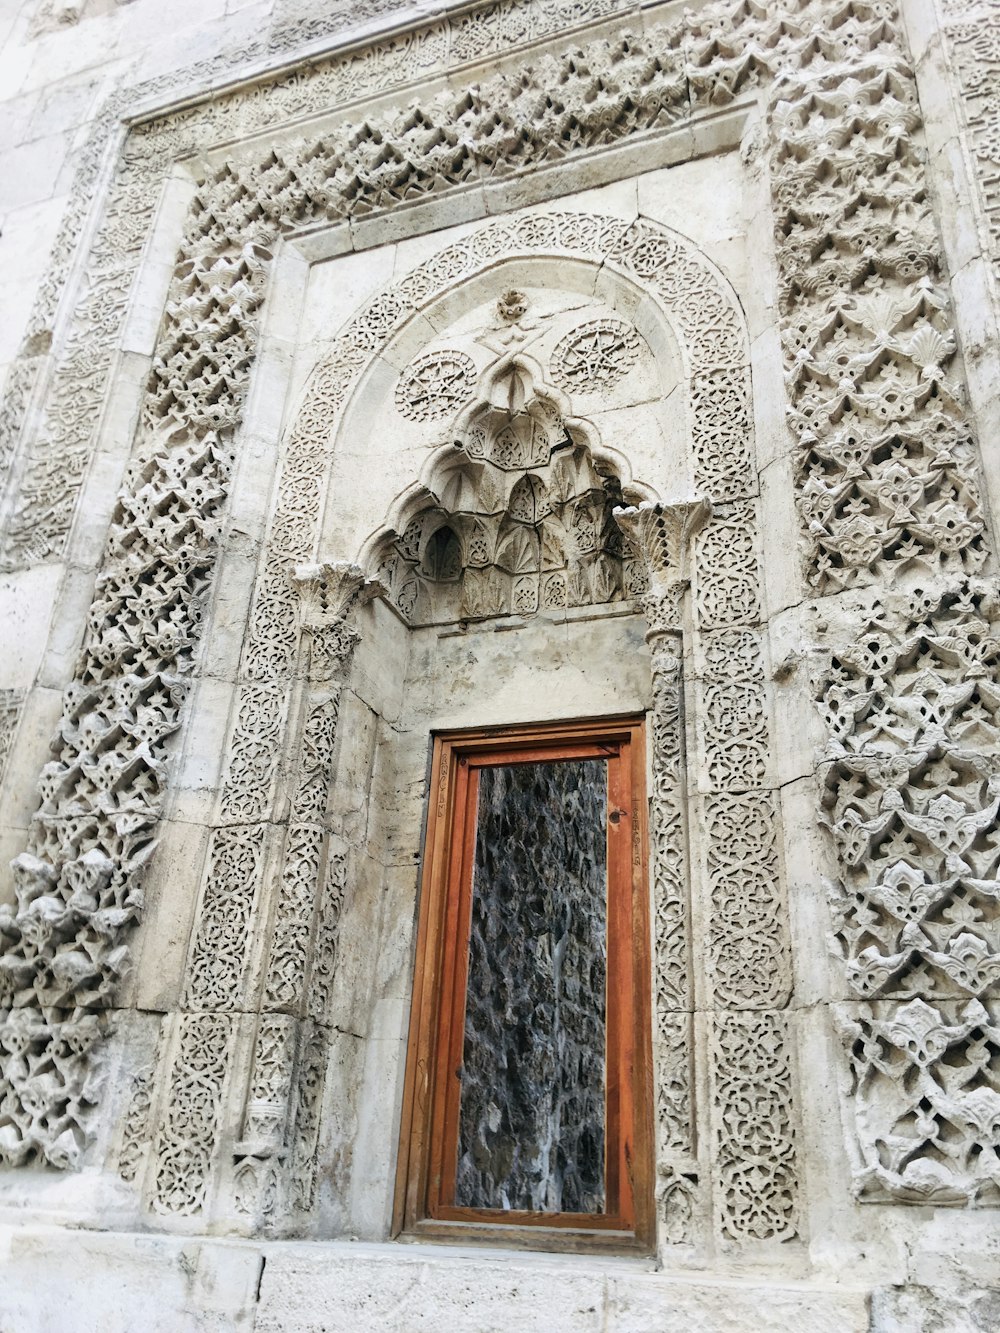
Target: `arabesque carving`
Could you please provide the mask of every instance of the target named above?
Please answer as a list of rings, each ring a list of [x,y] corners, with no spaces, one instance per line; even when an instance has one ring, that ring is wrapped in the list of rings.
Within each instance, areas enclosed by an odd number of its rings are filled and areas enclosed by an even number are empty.
[[[519,252],[576,253],[592,262],[615,263],[627,277],[635,276],[667,306],[692,359],[692,400],[699,384],[709,382],[708,365],[746,366],[746,348],[739,320],[733,316],[717,279],[671,234],[644,222],[633,227],[618,221],[581,215],[551,213],[496,223],[473,238],[443,252],[388,293],[375,299],[341,335],[316,377],[312,395],[290,436],[282,481],[243,655],[241,696],[231,746],[232,759],[220,802],[224,823],[260,820],[274,797],[269,776],[278,772],[283,721],[292,706],[301,631],[288,571],[308,551],[318,518],[325,443],[334,417],[369,355],[389,338],[416,303],[432,300],[436,283],[446,287],[499,255]],[[298,1050],[296,1107],[286,1121],[292,1175],[289,1197],[305,1206],[312,1193],[312,1157],[323,1078],[323,1026],[310,1018],[305,1021]],[[688,1098],[691,1078],[687,1012],[661,1019],[665,1049],[681,1054],[664,1061],[660,1122],[669,1143],[690,1142]],[[723,496],[746,493],[747,420],[740,416],[701,431],[696,463],[724,481]],[[263,1220],[263,1201],[277,1199],[277,1177],[249,1140],[234,1185],[241,1206]],[[505,300],[494,336],[500,352],[513,360],[532,316],[521,298]],[[695,1172],[686,1151],[661,1182],[662,1192],[690,1214]],[[499,465],[482,445],[476,465],[510,473],[516,457],[498,429]],[[288,882],[343,884],[317,864],[299,881],[297,852],[288,860]],[[633,596],[645,588],[645,575],[637,559],[628,558],[623,567],[622,595]],[[598,498],[606,504],[613,475],[602,460]],[[154,1207],[170,1210],[174,1193],[154,1190]],[[667,1233],[679,1238],[683,1231],[679,1212],[667,1218]],[[341,658],[342,636],[334,624],[334,662]],[[515,445],[531,452],[534,429]],[[308,630],[315,654],[322,633],[314,626]],[[332,897],[333,932],[342,890]],[[678,1135],[670,1125],[688,1120]]]
[[[718,1214],[720,1233],[728,1240],[790,1240],[797,1232],[798,1163],[796,1159],[793,1080],[786,1015],[780,1012],[732,1013],[713,1017],[711,1038],[715,1059],[711,1062],[716,1081],[716,1096],[713,1112],[717,1119],[716,1140],[720,1147],[716,1165],[720,1175]]]
[[[639,336],[634,327],[619,320],[604,319],[591,322],[567,334],[556,348],[553,357],[553,373],[555,382],[567,390],[590,392],[613,386],[636,364],[641,346]]]
[[[17,909],[0,908],[0,933],[7,947],[0,959],[1,1156],[15,1164],[37,1155],[59,1166],[77,1162],[84,1140],[85,1107],[94,1100],[86,1055],[101,1033],[99,1018],[111,1005],[117,984],[131,964],[127,937],[142,908],[142,875],[150,853],[164,789],[167,739],[177,728],[211,564],[230,457],[214,429],[193,438],[178,430],[150,440],[131,466],[109,538],[107,563],[98,581],[77,680],[67,692],[54,759],[44,767],[30,847],[15,863]]]
[[[476,381],[475,363],[464,352],[446,351],[427,354],[418,358],[404,371],[397,384],[395,399],[400,414],[410,420],[423,421],[448,416],[457,411],[470,397]]]
[[[2,689],[0,693],[0,780],[2,780],[14,737],[25,695],[24,689]]]
[[[871,1130],[858,1183],[865,1197],[948,1203],[998,1201],[996,1116],[1000,1105],[1000,1043],[989,1009],[1000,986],[1000,856],[995,839],[1000,793],[1000,692],[994,682],[1000,654],[1000,600],[993,585],[974,581],[950,590],[930,590],[872,602],[861,635],[835,653],[831,672],[823,681],[822,706],[831,731],[824,770],[825,806],[844,876],[831,892],[836,938],[845,960],[848,1003],[842,1006],[842,1032],[848,1044],[859,1109]]]
[[[300,1106],[304,1088],[316,1090],[303,1052],[325,1049],[323,989],[309,978],[328,973],[336,953],[337,921],[344,888],[344,857],[331,847],[326,812],[333,771],[341,689],[360,635],[349,620],[358,606],[383,591],[354,565],[298,564],[287,574],[298,604],[301,690],[288,682],[270,687],[275,695],[303,711],[303,729],[272,738],[254,731],[254,714],[237,713],[220,802],[221,817],[252,821],[215,828],[188,965],[185,1005],[195,1011],[215,1009],[234,1020],[247,1009],[260,1013],[246,1057],[250,1075],[232,1169],[233,1206],[258,1224],[272,1223],[290,1190],[308,1198],[315,1165],[316,1109]],[[190,1214],[203,1210],[208,1196],[179,1193],[167,1168],[176,1150],[169,1133],[169,1108],[157,1142],[150,1196],[157,1211]],[[251,920],[259,937],[264,910],[254,905],[263,894],[269,906],[270,931],[260,978],[250,979],[256,945]],[[260,773],[273,773],[282,754],[289,777],[286,806],[268,784],[260,794]],[[194,1128],[189,1149],[218,1165],[217,1145]],[[278,873],[262,886],[258,871],[274,844],[282,845]],[[176,1061],[170,1071],[168,1107],[183,1094],[187,1072]],[[197,1015],[180,1014],[178,1021],[186,1033]],[[260,762],[247,766],[249,745]],[[339,886],[331,909],[330,884]],[[248,806],[249,792],[258,791],[257,801]],[[280,1169],[292,1160],[294,1172]]]
[[[689,1195],[697,1187],[696,1118],[693,1102],[693,999],[689,899],[692,868],[688,839],[686,741],[683,714],[683,670],[685,617],[691,542],[711,514],[711,505],[702,498],[616,510],[616,519],[642,557],[650,590],[644,601],[652,663],[653,707],[651,720],[652,764],[651,826],[653,849],[654,1057],[657,1065],[657,1197],[668,1233],[675,1241],[689,1240]],[[684,1204],[681,1216],[672,1211],[678,1201]]]
[[[1000,91],[1000,16],[989,0],[950,0],[944,6],[945,32],[953,57],[953,65],[972,154],[976,164],[975,175],[980,204],[988,235],[988,249],[996,281],[1000,284]]]
[[[462,63],[567,30],[567,14],[560,0],[538,0],[527,15],[521,0],[497,0],[451,18],[444,16],[417,27],[402,40],[394,37],[310,64],[307,80],[286,71],[217,99],[208,110],[197,108],[143,121],[127,136],[80,291],[68,293],[73,304],[71,330],[58,350],[45,422],[31,441],[0,565],[26,566],[59,554],[66,539],[88,459],[95,448],[101,409],[132,283],[154,215],[159,185],[176,159],[227,139],[232,141],[316,109],[354,103]],[[274,205],[258,214],[253,204],[234,223],[237,236],[257,213],[255,237],[271,236],[286,222],[331,202],[335,216],[359,188],[356,212],[361,216],[413,196],[435,137],[431,118],[457,127],[463,109],[442,104],[399,119],[397,112],[346,129],[334,151],[342,156],[347,172],[333,182],[309,151],[297,170],[294,153],[283,181],[283,157],[273,178],[267,175],[267,162],[250,167],[250,194],[275,195]],[[72,199],[54,246],[51,270],[43,282],[18,358],[8,377],[0,429],[0,468],[17,447],[32,386],[47,367],[53,330],[95,191],[102,181],[106,150],[136,106],[171,98],[180,82],[210,87],[220,73],[228,74],[237,55],[230,48],[182,73],[173,72],[108,98],[79,157]],[[532,134],[533,91],[507,76],[493,81],[486,100],[503,114],[491,122],[493,106],[465,107],[464,117],[484,126],[484,142],[498,172],[506,170],[504,122],[522,142],[521,164],[540,152]],[[344,27],[340,4],[326,16],[289,17],[238,54],[248,65]],[[209,213],[242,212],[248,196],[242,184],[229,189],[230,170],[208,183]],[[432,191],[454,183],[452,168],[468,157],[449,130],[436,155],[441,159],[426,181]],[[619,0],[576,0],[574,19],[580,25],[614,10]],[[600,72],[581,81],[577,101],[583,109],[600,86]],[[381,156],[387,137],[399,152],[402,171]],[[601,142],[600,119],[591,113],[589,138]],[[216,238],[227,233],[227,223],[216,217]],[[671,72],[667,81],[679,91],[684,84]],[[237,338],[251,331],[238,320]],[[602,59],[599,43],[590,58]]]
[[[974,471],[974,447],[956,384],[953,334],[921,154],[913,74],[893,15],[880,0],[760,5],[729,1],[619,37],[594,39],[463,90],[414,99],[404,113],[390,106],[317,142],[243,149],[201,181],[174,280],[136,451],[116,512],[85,646],[67,700],[57,759],[47,767],[29,852],[19,859],[17,910],[4,915],[0,1037],[0,1155],[14,1163],[36,1155],[60,1166],[77,1160],[86,1139],[89,1052],[127,961],[127,937],[141,904],[141,875],[159,812],[168,737],[177,727],[227,481],[231,440],[247,381],[271,244],[282,229],[370,213],[462,185],[664,131],[694,108],[721,107],[757,86],[765,89],[791,427],[796,437],[807,573],[817,595],[908,570],[949,581],[959,624],[972,615],[962,581],[982,568],[987,548]],[[502,23],[476,13],[422,30],[410,56],[344,56],[319,66],[307,85],[291,77],[132,132],[86,278],[66,299],[75,306],[41,432],[26,463],[20,503],[6,546],[10,563],[30,563],[62,549],[104,398],[104,383],[160,174],[174,157],[316,106],[326,107],[442,65],[449,33],[461,60],[506,40]],[[738,318],[674,239],[650,226],[553,215],[507,220],[448,250],[368,307],[338,343],[317,384],[317,410],[328,415],[344,402],[353,374],[428,294],[503,253],[546,248],[608,258],[670,304],[693,362],[695,484],[720,505],[753,494],[746,443],[749,422]],[[285,465],[296,484],[281,499],[255,607],[262,621],[247,649],[245,683],[264,678],[269,653],[278,679],[295,657],[298,631],[286,564],[310,555],[295,523],[318,504],[323,466],[318,423],[298,422]],[[990,838],[992,794],[960,767],[956,785],[855,812],[879,848],[881,820],[932,885],[955,877],[927,832],[943,815],[940,794],[965,809],[948,817],[982,822],[976,838]],[[861,1148],[888,1196],[909,1199],[923,1168],[878,1156],[893,1123],[888,1093],[904,1085],[870,1043],[856,1048]],[[57,265],[13,379],[16,418],[45,348],[85,194],[58,245]],[[941,1149],[917,1148],[915,1161],[934,1159],[941,1193],[973,1197],[981,1187]],[[981,1049],[967,1009],[942,1017],[953,1065]],[[290,693],[277,690],[263,702],[268,726],[283,717]],[[913,1019],[916,992],[877,1002]],[[949,942],[932,950],[967,967],[968,947]],[[83,175],[97,180],[102,145],[89,148]],[[538,88],[560,85],[561,99],[539,111]],[[910,622],[888,609],[885,632],[899,635]],[[856,865],[843,853],[843,882],[854,882]],[[989,661],[980,700],[997,676]]]

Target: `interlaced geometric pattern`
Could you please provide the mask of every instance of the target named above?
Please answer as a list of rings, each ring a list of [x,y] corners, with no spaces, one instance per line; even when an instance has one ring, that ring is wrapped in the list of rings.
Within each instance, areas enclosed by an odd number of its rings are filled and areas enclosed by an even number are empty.
[[[174,274],[134,455],[119,498],[87,631],[26,852],[17,862],[17,908],[0,916],[0,1156],[14,1164],[37,1156],[59,1166],[78,1160],[94,1095],[87,1059],[128,958],[128,937],[141,909],[141,879],[161,808],[170,735],[176,731],[211,575],[235,428],[246,391],[272,246],[282,231],[366,215],[622,142],[642,143],[701,108],[717,108],[765,84],[790,427],[795,437],[806,576],[817,596],[915,571],[934,590],[932,611],[961,640],[965,621],[994,623],[973,580],[987,556],[972,440],[956,378],[955,343],[921,155],[914,77],[886,0],[757,4],[729,1],[631,33],[581,40],[470,85],[382,107],[311,141],[253,143],[210,169],[197,193]],[[986,1058],[993,1028],[974,1006],[989,1007],[991,881],[996,791],[966,753],[964,726],[990,727],[995,662],[986,654],[971,717],[908,676],[896,693],[942,728],[932,756],[914,767],[909,751],[883,758],[881,740],[853,734],[859,703],[842,738],[826,779],[845,894],[857,884],[876,920],[836,917],[851,985],[866,986],[853,1053],[861,1150],[886,1196],[981,1197],[994,1136]],[[349,56],[319,67],[309,93],[291,79],[216,104],[208,122],[188,110],[130,136],[93,258],[79,287],[50,402],[5,550],[12,565],[60,552],[94,442],[106,377],[159,175],[171,159],[292,114],[385,88],[399,73],[388,54],[365,61]],[[667,236],[609,221],[538,217],[485,229],[477,251],[451,247],[368,309],[327,370],[314,411],[337,409],[353,374],[432,290],[548,231],[546,244],[609,257],[668,299],[702,372],[691,387],[702,403],[729,401],[733,447],[713,451],[695,428],[696,483],[721,503],[745,497],[747,397],[732,381],[736,318]],[[300,489],[275,521],[273,557],[257,599],[272,615],[246,660],[248,674],[263,670],[265,640],[279,663],[295,651],[295,614],[285,569],[304,540],[295,516],[318,502],[320,469],[303,422],[288,444]],[[945,1004],[927,1049],[948,1049],[935,1077],[958,1108],[913,1092],[916,1064],[887,1055],[898,1017],[917,1031],[937,998]],[[199,1074],[191,1121],[209,1133],[226,1036],[211,1014],[177,1037]],[[463,29],[459,60],[496,50],[510,6],[489,7]],[[892,940],[893,894],[921,901],[923,886],[940,900]],[[900,647],[914,618],[885,605],[884,632]],[[429,27],[420,48],[432,69],[445,51]],[[13,374],[15,412],[26,402],[29,376],[22,366]],[[718,718],[728,717],[728,682],[718,679]],[[901,1088],[912,1101],[896,1115],[891,1101]],[[59,285],[41,307],[51,316]]]

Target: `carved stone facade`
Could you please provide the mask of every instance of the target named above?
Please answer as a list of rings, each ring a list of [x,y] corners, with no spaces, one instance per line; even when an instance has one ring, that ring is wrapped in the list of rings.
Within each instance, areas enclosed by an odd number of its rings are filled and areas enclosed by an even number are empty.
[[[13,867],[0,892],[0,1226],[65,1227],[160,1232],[165,1255],[197,1243],[205,1276],[181,1293],[150,1249],[142,1264],[174,1326],[208,1308],[221,1328],[341,1327],[392,1328],[413,1273],[389,1233],[408,1011],[428,737],[435,729],[648,713],[658,1262],[664,1274],[604,1275],[599,1295],[526,1258],[512,1296],[492,1259],[431,1255],[420,1316],[441,1320],[471,1283],[470,1327],[535,1326],[558,1308],[567,1328],[670,1326],[759,1327],[762,1308],[812,1328],[927,1327],[990,1328],[989,1230],[1000,1202],[1000,851],[1000,617],[990,508],[1000,501],[997,397],[997,13],[988,3],[868,0],[725,0],[688,9],[604,0],[502,0],[448,6],[265,0],[192,14],[183,56],[139,37],[146,4],[35,2],[0,35],[11,57],[38,60],[33,86],[69,79],[60,97],[12,95],[9,176],[60,151],[75,170],[66,199],[12,193],[7,236],[38,227],[52,254],[12,290],[0,430],[4,491],[0,604],[12,649],[0,672],[0,843]],[[31,1256],[18,1261],[0,1315],[31,1324],[45,1301]],[[122,1328],[142,1323],[145,1283],[136,1281]],[[328,1253],[317,1278],[306,1237]]]

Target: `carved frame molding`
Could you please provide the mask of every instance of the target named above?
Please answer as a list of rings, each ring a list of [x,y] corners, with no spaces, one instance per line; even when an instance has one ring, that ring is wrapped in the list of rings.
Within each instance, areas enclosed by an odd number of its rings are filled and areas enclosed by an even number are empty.
[[[990,554],[977,488],[975,447],[953,372],[957,364],[939,248],[916,138],[920,122],[913,77],[892,8],[882,0],[810,3],[714,6],[681,20],[648,18],[643,51],[617,55],[618,92],[592,117],[583,83],[565,118],[583,151],[661,133],[699,107],[720,106],[759,84],[764,88],[791,426],[796,439],[806,572],[818,596],[901,573],[916,589],[904,606],[871,597],[841,633],[847,645],[870,627],[893,642],[892,669],[844,654],[820,687],[832,730],[824,781],[841,856],[843,897],[859,880],[882,896],[906,859],[931,862],[943,835],[928,831],[942,808],[925,763],[931,747],[958,778],[943,779],[983,841],[995,824],[993,696],[987,684],[935,714],[933,742],[906,700],[932,687],[913,683],[902,643],[956,634],[990,681],[997,676],[992,592],[975,580]],[[124,939],[142,904],[138,886],[158,821],[170,736],[177,728],[205,596],[273,241],[283,226],[323,225],[458,188],[471,172],[531,169],[545,162],[544,142],[500,74],[468,114],[487,125],[495,101],[513,105],[521,156],[480,137],[471,158],[458,135],[429,150],[427,126],[456,118],[453,104],[395,111],[326,140],[214,166],[198,188],[167,306],[135,454],[118,500],[89,627],[27,852],[17,860],[18,907],[0,920],[9,948],[0,965],[10,1007],[0,1038],[4,1116],[0,1153],[14,1163],[36,1153],[58,1166],[78,1160],[93,1090],[87,1062],[126,959]],[[288,75],[271,86],[139,127],[128,138],[86,273],[67,289],[75,306],[50,394],[52,416],[19,480],[24,507],[8,535],[13,561],[46,559],[60,547],[71,520],[73,486],[54,509],[45,501],[54,479],[83,476],[128,290],[159,179],[172,161],[221,138],[243,139],[267,120],[308,107],[298,80]],[[895,1109],[882,1068],[906,1058],[915,1028],[945,1032],[949,1051],[989,1048],[993,1081],[998,1040],[983,1005],[997,948],[995,915],[971,947],[962,931],[915,946],[885,926],[879,958],[923,952],[940,979],[901,994],[888,974],[845,1000],[866,1198],[994,1201],[971,1156],[957,1166],[933,1130],[887,1167],[878,1145],[909,1112]],[[345,58],[310,73],[312,97],[359,96],[406,71],[427,72],[440,23],[400,57]],[[87,197],[80,194],[9,394],[16,418],[35,388]],[[718,716],[764,677],[753,635],[741,623],[721,631],[706,685],[706,714]],[[261,582],[277,616],[266,669],[247,644],[245,695],[272,712],[280,693],[269,685],[275,641],[297,642],[284,571],[274,567]],[[420,290],[406,284],[368,309],[366,330],[330,372],[327,403],[342,403],[342,378],[369,357],[373,338],[392,331]],[[206,1106],[221,1094],[230,1034],[223,1014],[204,1010],[180,1042],[205,1062]],[[928,1054],[935,1124],[964,1109],[970,1152],[982,1132],[967,1090],[953,1088]],[[720,395],[716,371],[691,386],[698,426],[749,408],[740,385]],[[884,747],[865,719],[875,694],[896,711],[900,740],[887,804]],[[980,710],[986,768],[962,767],[971,706]],[[729,1068],[757,1042],[736,1024],[717,1036]],[[298,561],[297,536],[278,510],[270,549]],[[233,340],[215,355],[189,332],[190,317],[213,334],[233,327]],[[483,9],[486,45],[502,46],[504,5]],[[373,143],[389,129],[400,163],[375,171]],[[631,269],[656,274],[659,237],[632,251]],[[858,974],[837,896],[833,908],[852,986]],[[996,870],[980,842],[975,881],[985,883]],[[724,1217],[746,1216],[746,1186],[738,1187]],[[853,166],[860,134],[872,171],[860,178]],[[954,668],[946,654],[937,661],[937,698]],[[99,181],[104,150],[93,148],[84,169]],[[251,880],[259,849],[237,838]],[[320,474],[303,469],[303,493],[319,495]],[[483,232],[505,246],[513,240],[500,224]],[[969,947],[991,964],[968,971]],[[900,863],[885,849],[911,839]],[[744,495],[723,494],[734,515]],[[725,828],[726,806],[708,816]],[[651,88],[648,53],[659,63]]]

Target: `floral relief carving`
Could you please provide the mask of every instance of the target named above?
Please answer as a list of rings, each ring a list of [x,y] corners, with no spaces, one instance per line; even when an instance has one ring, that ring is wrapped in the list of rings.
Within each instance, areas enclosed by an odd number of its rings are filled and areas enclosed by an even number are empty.
[[[18,689],[0,689],[0,780],[2,780],[25,696],[25,691]]]
[[[822,684],[821,706],[831,732],[824,772],[824,802],[843,873],[830,898],[837,943],[845,959],[847,992],[855,1002],[841,1005],[841,1031],[848,1046],[858,1115],[869,1129],[861,1138],[864,1167],[857,1183],[863,1197],[942,1202],[995,1202],[995,1108],[1000,1105],[1000,1064],[992,1009],[1000,980],[1000,896],[997,892],[996,824],[1000,798],[1000,697],[994,683],[1000,652],[1000,604],[993,586],[975,581],[953,588],[873,601],[857,638],[836,652]]]
[[[264,1007],[269,1010],[297,1007],[301,997],[302,980],[306,973],[312,936],[312,917],[323,844],[322,829],[307,826],[291,828],[284,853],[277,909],[265,982]]]
[[[997,1117],[1000,1106],[1000,1030],[981,1001],[929,1003],[917,998],[900,1005],[875,1002],[843,1015],[840,1028],[849,1056],[859,1110],[872,1116],[872,1139],[863,1142],[864,1165],[856,1182],[863,1197],[927,1204],[998,1204],[1000,1197],[996,1174]]]
[[[236,725],[231,739],[228,771],[221,804],[221,812],[224,819],[243,822],[261,818],[268,807],[278,756],[278,750],[287,701],[287,690],[279,685],[252,685],[244,686],[239,695]]]
[[[262,1015],[258,1028],[253,1065],[253,1079],[244,1117],[241,1154],[267,1156],[284,1146],[288,1127],[287,1122],[289,1107],[287,1090],[291,1083],[295,1056],[297,1025],[291,1016],[280,1014]]]
[[[151,1203],[154,1211],[190,1217],[203,1211],[211,1182],[211,1173],[233,1033],[233,1017],[227,1014],[190,1013],[176,1016],[175,1048],[171,1063],[170,1094],[153,1147],[155,1166]]]
[[[949,44],[968,137],[977,166],[975,178],[989,239],[989,249],[996,278],[1000,282],[1000,96],[996,90],[1000,66],[1000,17],[988,0],[950,0],[945,6],[945,33]]]
[[[131,1091],[125,1115],[122,1144],[118,1156],[118,1175],[128,1183],[134,1182],[139,1174],[145,1154],[156,1070],[155,1065],[133,1079]]]
[[[712,515],[697,539],[697,578],[696,597],[698,622],[705,629],[741,624],[754,625],[760,623],[760,571],[755,547],[756,521],[754,501],[743,500],[732,504],[714,506]]]
[[[724,1237],[733,1241],[789,1239],[795,1234],[797,1205],[797,1156],[793,1109],[793,1082],[786,1014],[779,1012],[729,1012],[712,1019],[714,1110],[716,1118],[719,1229]]]
[[[669,505],[651,504],[616,511],[616,519],[644,561],[649,588],[644,604],[652,667],[653,705],[651,718],[652,780],[650,819],[652,835],[654,995],[654,1058],[656,1063],[657,1159],[658,1190],[667,1232],[678,1240],[690,1240],[685,1221],[690,1213],[690,1191],[698,1182],[695,1152],[696,1116],[692,1098],[693,1044],[692,962],[688,903],[690,872],[685,792],[686,762],[682,707],[684,607],[687,592],[691,542],[712,511],[707,501],[695,499]],[[688,1188],[678,1193],[677,1181],[686,1179]]]
[[[733,1009],[778,1009],[789,1001],[790,967],[788,932],[783,899],[775,887],[781,881],[777,847],[777,824],[771,793],[758,791],[739,795],[716,796],[707,801],[709,883],[712,903],[709,945],[711,978],[717,1003]]]
[[[757,788],[765,776],[768,732],[759,632],[750,628],[712,629],[700,622],[698,596],[684,616],[689,571],[698,585],[725,578],[729,550],[719,550],[718,568],[703,559],[718,548],[711,534],[715,508],[703,501],[619,511],[618,517],[647,561],[650,591],[645,604],[652,654],[654,700],[653,737],[654,956],[656,961],[658,1097],[661,1138],[668,1127],[659,1173],[664,1210],[664,1234],[673,1240],[688,1239],[679,1218],[670,1216],[670,1200],[694,1208],[697,1173],[693,1159],[677,1152],[679,1146],[692,1153],[691,1138],[670,1133],[670,1126],[693,1124],[690,1098],[691,1030],[674,1007],[691,1008],[688,894],[693,871],[685,856],[684,739],[680,710],[683,691],[681,633],[689,633],[701,673],[693,685],[704,733],[702,756],[714,794],[705,801],[707,877],[707,978],[718,1011],[715,1025],[731,1024],[734,1030],[768,1026],[765,1058],[751,1058],[730,1034],[711,1042],[713,1178],[717,1227],[723,1236],[740,1242],[789,1237],[795,1233],[795,1123],[784,1014],[753,1015],[753,1010],[775,1010],[788,1003],[791,986],[788,929],[777,848],[778,824],[773,795]],[[753,513],[742,508],[752,539],[733,550],[755,592],[749,606],[757,608]],[[766,1137],[756,1119],[742,1114],[743,1104],[782,1109]],[[743,619],[749,607],[737,603],[732,618]],[[669,978],[683,979],[683,990],[673,990]],[[738,1061],[731,1069],[718,1068],[726,1058]]]
[[[311,958],[307,997],[308,1014],[319,1024],[326,1020],[331,996],[336,964],[339,922],[347,885],[347,859],[344,851],[331,848],[328,853],[318,914],[316,945]]]
[[[340,917],[347,890],[347,854],[331,839],[322,879],[316,915],[316,930],[304,997],[306,1017],[300,1027],[302,1055],[287,1093],[295,1130],[292,1141],[288,1177],[288,1196],[297,1207],[310,1208],[315,1194],[321,1109],[332,1037],[329,1010],[338,957]]]
[[[318,402],[306,408],[290,437],[285,476],[272,526],[282,557],[287,561],[307,548],[318,505],[316,457],[330,431],[330,413],[346,400],[345,371],[356,375],[365,361],[350,350],[358,343],[369,351],[392,333],[406,312],[405,292],[418,289],[427,300],[427,277],[418,285],[405,279],[397,293],[377,299],[346,332],[317,378]],[[551,214],[498,224],[432,260],[425,268],[449,282],[474,269],[483,259],[527,243],[544,248],[582,247],[582,253],[598,257],[609,245],[628,267],[630,251],[625,241],[650,248],[649,225],[633,229],[612,220],[576,215]],[[257,708],[264,707],[267,718],[279,717],[283,688],[277,686],[257,692],[257,687],[245,687],[246,716],[233,735],[234,774],[242,779],[225,793],[221,804],[231,819],[255,818],[262,805],[260,774],[272,771],[274,722],[262,728],[255,722]],[[661,1027],[666,1044],[682,1053],[667,1060],[659,1098],[666,1142],[678,1147],[690,1142],[689,1112],[683,1108],[690,1082],[688,1046],[672,1028],[689,1029],[690,1019],[681,1012],[676,1021],[664,1016]],[[281,653],[288,654],[293,624],[277,578],[268,583],[266,574],[254,606],[267,613],[251,617],[252,631],[244,652],[245,669],[250,670],[268,643],[282,644]],[[533,456],[535,430],[521,440],[496,437],[472,442],[482,458],[505,473]],[[316,1121],[311,1106],[323,1087],[318,1053],[314,1062],[304,1059],[298,1077],[300,1111],[296,1113],[296,1144]],[[687,304],[683,312],[704,349],[741,348],[731,320],[721,319],[707,329],[698,323],[699,310]],[[645,593],[646,576],[643,564],[626,545],[622,547],[624,585],[632,596]],[[559,606],[576,593],[568,576],[557,569],[545,576],[542,597]],[[681,266],[685,253],[671,237],[654,256],[648,254],[642,265],[657,273],[656,264]],[[545,507],[545,500],[530,481],[516,497],[518,513],[538,515]],[[670,941],[670,920],[684,912],[684,895],[664,893],[663,938]],[[675,1166],[665,1166],[664,1192],[671,1194],[691,1162],[687,1149]],[[652,625],[676,621],[667,596],[648,601]],[[294,1189],[302,1198],[312,1189],[301,1173],[308,1172],[308,1158],[295,1147],[292,1160],[299,1162]],[[254,1177],[270,1192],[275,1177],[248,1167],[241,1177],[241,1199]],[[667,801],[663,803],[660,825],[669,837],[671,819]],[[324,1042],[321,1030],[309,1039],[317,1053]],[[309,630],[315,649],[321,635],[317,626]],[[278,641],[273,638],[276,619],[282,627]],[[724,435],[717,444],[722,452],[729,447]],[[702,302],[717,312],[718,302]],[[334,627],[335,643],[340,644],[340,632]],[[323,968],[316,968],[314,978],[323,977]],[[339,658],[343,651],[336,646],[333,657]],[[293,658],[282,658],[292,670]]]
[[[702,638],[706,678],[702,687],[705,757],[710,783],[714,790],[744,790],[760,785],[766,777],[769,746],[769,733],[760,634],[750,628],[705,631]]]
[[[757,492],[756,475],[752,465],[752,436],[748,377],[740,368],[698,376],[693,380],[690,404],[694,458],[694,484],[719,502],[739,499]]]
[[[256,909],[262,871],[263,826],[218,828],[213,832],[206,879],[198,914],[198,926],[187,966],[187,986],[185,1000],[187,1007],[200,1010],[226,1010],[238,1007],[245,984],[246,957]]]
[[[298,629],[299,672],[305,679],[302,735],[273,733],[255,726],[256,710],[246,711],[244,694],[231,741],[221,804],[224,817],[238,810],[244,818],[259,820],[271,813],[272,793],[265,789],[256,805],[246,807],[246,794],[260,784],[257,773],[271,773],[282,755],[292,779],[285,820],[216,829],[212,842],[264,848],[274,837],[285,837],[279,866],[270,890],[272,923],[257,1003],[261,1013],[251,1054],[249,1088],[242,1116],[242,1138],[233,1155],[233,1206],[262,1226],[274,1223],[278,1204],[294,1184],[272,1159],[294,1156],[300,1173],[307,1168],[292,1132],[311,1133],[308,1113],[297,1119],[297,1051],[309,1047],[303,1024],[310,1010],[309,970],[333,965],[343,877],[331,917],[329,885],[336,874],[329,868],[321,895],[322,866],[343,865],[339,854],[327,855],[328,833],[323,823],[332,774],[342,685],[360,636],[347,619],[354,609],[380,591],[355,565],[299,565],[285,571]],[[257,883],[246,871],[238,877],[242,888],[221,927],[212,921],[211,904],[218,899],[213,861],[209,862],[195,939],[232,941],[211,953],[211,991],[220,1009],[238,1013],[253,944],[246,910],[258,895]],[[188,1001],[204,1005],[197,942],[188,964]],[[269,631],[266,616],[260,617],[245,649],[243,662]],[[273,697],[284,701],[289,689],[278,687]],[[160,1200],[160,1211],[173,1210],[170,1200]],[[172,1081],[182,1076],[175,1065]]]
[[[157,1086],[156,1077],[163,1055],[166,1027],[161,1019],[157,1024],[155,1048],[150,1063],[144,1066],[133,1076],[124,1115],[117,1160],[118,1175],[128,1183],[134,1183],[141,1174],[149,1153],[152,1109]]]

